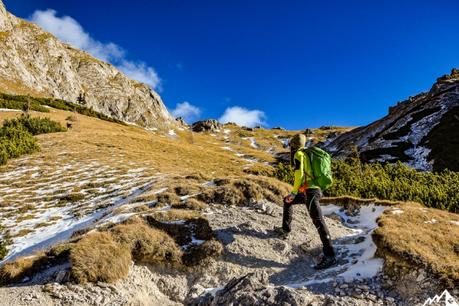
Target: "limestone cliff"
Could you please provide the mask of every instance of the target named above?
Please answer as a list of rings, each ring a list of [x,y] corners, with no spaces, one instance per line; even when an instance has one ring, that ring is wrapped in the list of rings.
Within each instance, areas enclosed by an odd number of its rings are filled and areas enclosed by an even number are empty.
[[[15,94],[27,94],[57,98],[75,102],[80,97],[84,97],[87,105],[95,110],[115,118],[147,127],[162,127],[175,124],[174,120],[165,107],[159,95],[147,85],[130,79],[116,68],[108,63],[99,60],[86,53],[60,41],[50,33],[46,32],[36,25],[16,17],[7,12],[2,1],[0,0],[0,91]]]

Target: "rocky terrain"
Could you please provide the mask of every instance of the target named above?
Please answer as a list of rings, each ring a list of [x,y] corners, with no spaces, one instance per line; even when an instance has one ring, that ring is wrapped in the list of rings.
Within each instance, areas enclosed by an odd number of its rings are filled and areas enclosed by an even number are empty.
[[[363,127],[357,128],[325,144],[325,148],[332,152],[338,157],[348,156],[357,148],[363,161],[370,162],[390,162],[401,161],[419,170],[440,170],[447,169],[459,171],[459,73],[458,69],[453,69],[451,74],[440,77],[429,92],[419,94],[399,103],[389,109],[389,114],[383,118]]]
[[[0,169],[1,237],[8,240],[8,253],[1,264],[22,263],[6,271],[0,269],[0,282],[5,283],[5,277],[19,275],[16,279],[0,289],[0,299],[12,305],[243,305],[260,303],[266,305],[421,305],[426,299],[442,292],[446,287],[428,267],[399,260],[393,263],[388,254],[396,255],[391,243],[399,241],[387,235],[420,241],[418,237],[409,237],[415,214],[421,214],[417,232],[430,231],[435,234],[434,241],[440,241],[444,232],[454,235],[458,230],[459,219],[453,214],[416,206],[396,206],[392,203],[367,201],[359,205],[345,205],[337,199],[324,200],[323,209],[338,255],[338,265],[326,271],[316,271],[312,267],[320,258],[320,240],[304,206],[295,207],[292,235],[286,240],[277,238],[272,228],[280,223],[282,196],[289,191],[289,186],[266,176],[277,154],[284,151],[284,143],[295,131],[242,128],[231,124],[197,133],[180,128],[163,131],[154,131],[101,120],[50,108],[48,113],[33,112],[31,116],[47,116],[62,123],[71,114],[76,117],[73,128],[65,133],[39,135],[41,152],[10,161]],[[190,261],[190,253],[206,243],[197,231],[192,220],[207,220],[214,237],[221,246],[218,256],[196,255],[199,264],[176,266],[132,256],[125,276],[114,280],[83,283],[75,278],[75,257],[58,261],[50,260],[21,274],[28,261],[41,256],[67,239],[84,241],[96,233],[117,232],[111,228],[127,227],[135,218],[143,218],[153,228],[162,230],[175,240],[184,260]],[[310,141],[324,140],[337,129],[310,129]],[[18,111],[0,113],[1,119],[19,116]],[[381,227],[379,219],[384,223],[397,222],[395,226]],[[448,288],[453,295],[458,295],[453,286]],[[404,227],[402,232],[389,230]]]
[[[175,120],[170,116],[159,95],[147,85],[130,79],[112,65],[97,59],[86,53],[60,41],[50,33],[44,31],[36,25],[18,18],[7,12],[1,0],[0,2],[0,91],[15,94],[31,94],[37,96],[52,97],[75,102],[79,100],[95,110],[117,119],[146,127],[157,128],[175,125]]]

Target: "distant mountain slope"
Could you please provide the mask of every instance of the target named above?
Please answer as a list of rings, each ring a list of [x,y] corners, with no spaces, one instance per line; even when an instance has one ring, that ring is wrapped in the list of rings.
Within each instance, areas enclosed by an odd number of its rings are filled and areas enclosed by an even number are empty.
[[[362,160],[368,162],[389,162],[402,161],[419,170],[441,170],[447,168],[451,170],[459,171],[459,70],[453,69],[450,75],[446,75],[438,79],[429,92],[420,94],[399,103],[395,106],[390,108],[387,116],[364,127],[358,128],[342,135],[324,146],[337,157],[347,157],[357,146]]]
[[[28,94],[58,98],[75,102],[80,97],[84,97],[88,106],[106,115],[125,121],[148,127],[158,127],[171,125],[175,122],[166,109],[159,95],[146,85],[130,79],[110,64],[101,61],[84,52],[59,41],[56,37],[44,31],[38,26],[18,18],[8,13],[0,0],[0,91],[15,94]]]

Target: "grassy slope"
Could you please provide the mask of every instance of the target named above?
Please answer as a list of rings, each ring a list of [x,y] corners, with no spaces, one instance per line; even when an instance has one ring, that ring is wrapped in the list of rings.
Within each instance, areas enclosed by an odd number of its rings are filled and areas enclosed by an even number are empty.
[[[185,175],[199,172],[209,178],[245,176],[244,168],[255,166],[235,155],[233,151],[221,149],[225,146],[229,146],[236,151],[255,157],[262,162],[274,162],[272,154],[264,151],[270,148],[274,151],[282,151],[282,143],[272,135],[291,136],[295,131],[263,130],[246,131],[234,126],[226,126],[231,132],[227,134],[219,133],[214,136],[208,134],[192,133],[188,131],[177,131],[177,137],[168,136],[166,131],[151,132],[132,126],[125,126],[59,110],[52,110],[48,113],[33,113],[32,116],[45,116],[64,124],[69,115],[77,116],[77,121],[72,129],[64,134],[51,134],[38,136],[43,151],[31,156],[31,159],[40,159],[46,162],[65,152],[65,157],[69,160],[78,160],[83,163],[97,160],[104,164],[127,168],[139,165],[149,167],[152,173],[157,171],[173,175]],[[385,214],[381,219],[381,227],[377,230],[378,244],[381,250],[386,249],[398,254],[412,254],[423,264],[449,277],[457,278],[458,263],[457,240],[459,226],[445,220],[458,220],[457,215],[432,209],[422,208],[422,214],[403,203],[397,203],[406,213],[401,215]],[[13,160],[7,165],[0,168],[0,172],[12,170],[17,166],[28,162],[28,160]],[[0,120],[19,116],[17,112],[1,112]],[[244,140],[239,137],[254,137],[261,149],[252,148],[249,140]],[[431,225],[423,222],[433,218],[444,221]],[[449,258],[438,267],[438,256]],[[63,164],[55,167],[65,167],[65,158]],[[388,253],[381,252],[382,257]]]

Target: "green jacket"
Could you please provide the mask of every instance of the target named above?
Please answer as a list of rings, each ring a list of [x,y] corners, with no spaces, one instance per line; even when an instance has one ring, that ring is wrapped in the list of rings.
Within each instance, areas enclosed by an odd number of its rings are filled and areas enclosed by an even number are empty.
[[[307,189],[316,189],[321,188],[314,183],[312,170],[309,156],[299,149],[294,155],[294,178],[295,178],[293,187],[292,194],[297,194],[300,187],[307,181]]]

